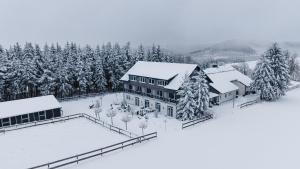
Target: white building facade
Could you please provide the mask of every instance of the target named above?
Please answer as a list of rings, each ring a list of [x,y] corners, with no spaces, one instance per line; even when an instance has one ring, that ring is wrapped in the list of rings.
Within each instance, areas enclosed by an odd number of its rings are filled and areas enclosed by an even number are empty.
[[[194,71],[200,71],[200,68],[195,64],[163,63],[165,62],[152,62],[138,61],[121,79],[124,85],[124,92],[123,99],[129,104],[133,106],[158,112],[159,114],[172,117],[176,117],[176,109],[177,99],[178,99],[176,95],[177,91],[181,86],[184,80],[185,76],[191,76]]]
[[[206,69],[204,71],[206,75],[211,81],[211,83],[209,83],[210,88],[210,92],[214,94],[214,97],[211,97],[210,101],[211,99],[212,104],[220,104],[224,102],[232,100],[237,97],[239,96],[243,96],[247,95],[250,91],[250,85],[252,81],[249,77],[236,70],[236,69],[229,65],[225,65],[223,66],[218,66]]]

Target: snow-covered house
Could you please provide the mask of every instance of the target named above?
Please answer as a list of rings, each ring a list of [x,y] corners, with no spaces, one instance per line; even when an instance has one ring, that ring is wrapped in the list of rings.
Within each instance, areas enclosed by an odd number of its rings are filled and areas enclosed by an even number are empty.
[[[169,116],[175,117],[176,113],[176,102],[177,104],[176,94],[177,90],[182,86],[185,76],[191,76],[194,71],[200,71],[200,68],[195,64],[166,63],[164,62],[152,62],[138,61],[121,79],[124,85],[124,100],[129,104],[134,105],[138,107],[147,108],[157,111]]]
[[[226,101],[231,100],[237,96],[237,95],[241,95],[243,96],[249,93],[250,91],[250,85],[252,81],[249,77],[236,70],[236,69],[229,65],[225,65],[223,66],[216,66],[209,68],[205,69],[204,71],[206,75],[211,81],[211,83],[209,83],[210,87],[210,98],[213,103],[219,104]]]
[[[53,95],[49,95],[47,96],[35,97],[31,98],[16,100],[4,102],[0,102],[0,128],[19,124],[31,122],[38,121],[60,117],[62,114],[61,110],[61,106],[54,96]]]

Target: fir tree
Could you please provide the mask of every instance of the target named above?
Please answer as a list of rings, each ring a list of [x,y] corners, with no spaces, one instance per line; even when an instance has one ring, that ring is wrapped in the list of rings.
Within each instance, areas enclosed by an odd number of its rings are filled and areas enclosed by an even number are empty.
[[[265,54],[265,57],[268,61],[272,70],[273,70],[274,74],[275,77],[277,82],[276,85],[278,85],[279,90],[278,95],[279,96],[285,95],[286,90],[287,90],[290,78],[289,73],[288,62],[288,58],[287,56],[283,54],[282,50],[279,47],[277,43],[274,43],[270,49],[269,48]]]
[[[197,107],[197,103],[195,99],[194,91],[193,90],[193,86],[188,76],[186,76],[184,80],[184,82],[180,89],[179,89],[177,93],[179,97],[179,98],[177,106],[177,113],[176,117],[177,119],[186,120],[190,120],[195,118],[195,110]]]
[[[195,72],[195,76],[194,74],[191,78],[191,82],[193,86],[193,90],[195,98],[194,98],[196,102],[196,107],[195,112],[197,116],[205,115],[204,114],[207,109],[208,109],[209,105],[209,88],[207,83],[206,78],[203,72]]]
[[[264,56],[259,62],[256,67],[254,71],[253,78],[253,82],[251,85],[252,90],[259,92],[260,96],[260,99],[268,101],[270,101],[274,100],[278,98],[278,93],[280,89],[278,88],[277,81],[276,77],[275,77],[273,69],[272,69],[270,64],[266,58]]]

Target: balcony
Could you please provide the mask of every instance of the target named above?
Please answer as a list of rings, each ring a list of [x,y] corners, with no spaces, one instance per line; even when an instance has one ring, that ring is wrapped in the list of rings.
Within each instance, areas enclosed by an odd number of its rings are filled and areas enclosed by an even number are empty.
[[[124,92],[137,94],[143,96],[145,96],[156,99],[166,102],[177,103],[177,100],[176,99],[172,99],[159,96],[147,93],[145,93],[141,91],[137,91],[128,89],[124,89]]]

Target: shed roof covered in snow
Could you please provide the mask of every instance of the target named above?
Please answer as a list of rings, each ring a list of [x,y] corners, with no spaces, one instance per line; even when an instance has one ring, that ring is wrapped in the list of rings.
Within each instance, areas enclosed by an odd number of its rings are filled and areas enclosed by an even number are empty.
[[[2,102],[0,102],[0,118],[16,116],[18,115],[32,113],[37,112],[54,109],[58,108],[62,108],[60,104],[53,95],[46,95],[48,96],[43,96],[30,98],[17,100]]]
[[[226,93],[231,91],[238,90],[238,87],[234,84],[231,82],[236,81],[237,81],[245,85],[246,86],[250,86],[252,80],[247,76],[238,71],[230,65],[223,65],[225,66],[221,66],[213,68],[209,68],[204,70],[205,73],[209,78],[212,82],[211,84],[210,82],[210,86],[214,88],[221,93]]]
[[[157,62],[153,62],[139,61],[120,79],[123,81],[128,81],[129,79],[129,75],[132,75],[146,77],[164,80],[170,80],[170,81],[164,88],[168,89],[177,90],[179,89],[183,82],[186,75],[190,76],[193,71],[197,68],[197,64],[187,64],[175,63]]]

